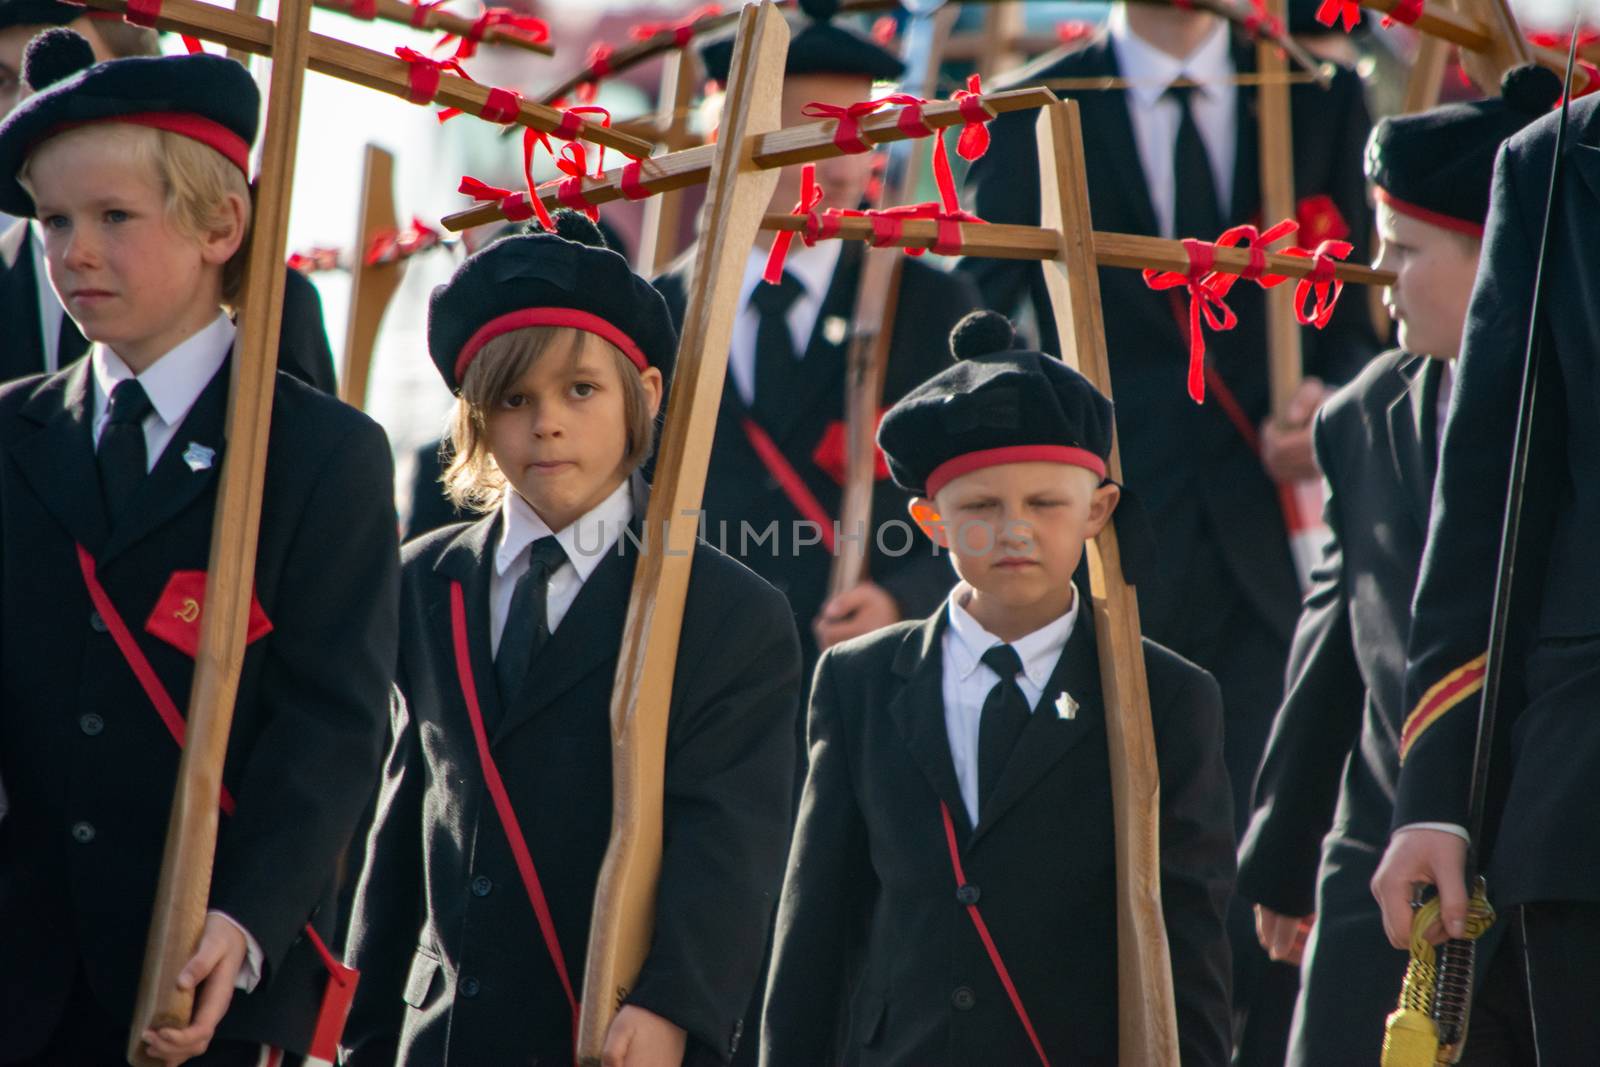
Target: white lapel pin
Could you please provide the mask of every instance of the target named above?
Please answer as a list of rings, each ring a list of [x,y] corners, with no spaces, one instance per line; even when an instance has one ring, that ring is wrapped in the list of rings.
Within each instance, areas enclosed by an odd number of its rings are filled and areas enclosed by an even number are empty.
[[[849,333],[849,323],[845,318],[835,315],[831,315],[826,317],[823,323],[823,336],[829,344],[837,346],[844,343]]]
[[[1063,691],[1058,697],[1054,705],[1059,719],[1066,721],[1073,721],[1079,709],[1079,703],[1068,693]]]
[[[209,469],[213,464],[216,454],[214,449],[202,445],[197,442],[189,442],[182,456],[183,461],[192,471],[197,473]]]

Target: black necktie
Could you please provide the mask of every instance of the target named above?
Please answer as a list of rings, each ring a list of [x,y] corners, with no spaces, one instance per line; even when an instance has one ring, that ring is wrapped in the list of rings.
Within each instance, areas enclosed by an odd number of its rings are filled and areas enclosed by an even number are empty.
[[[1180,111],[1180,122],[1174,150],[1173,171],[1175,185],[1174,236],[1214,240],[1223,228],[1218,192],[1210,159],[1193,114],[1192,101],[1196,86],[1175,84],[1167,89],[1165,95],[1176,102]]]
[[[983,663],[1000,676],[1000,680],[987,695],[981,710],[978,751],[979,812],[981,820],[991,795],[1017,742],[1030,720],[1031,709],[1015,678],[1022,670],[1021,658],[1012,646],[1003,644],[990,648],[981,658]]]
[[[110,399],[108,420],[101,433],[97,450],[97,461],[103,497],[109,517],[114,525],[147,473],[147,450],[142,422],[154,409],[143,386],[136,379],[125,379],[114,387]]]
[[[532,661],[549,637],[547,614],[547,596],[549,577],[568,558],[555,536],[546,536],[531,544],[528,569],[518,580],[513,593],[495,662],[497,679],[503,703],[511,701],[526,678]]]
[[[90,345],[69,314],[63,313],[57,341],[56,369],[64,368],[84,355]]]
[[[771,430],[782,425],[794,400],[794,392],[801,370],[787,316],[794,303],[805,293],[804,288],[794,275],[785,271],[778,285],[759,283],[749,299],[759,317],[756,339],[754,405],[757,421]]]

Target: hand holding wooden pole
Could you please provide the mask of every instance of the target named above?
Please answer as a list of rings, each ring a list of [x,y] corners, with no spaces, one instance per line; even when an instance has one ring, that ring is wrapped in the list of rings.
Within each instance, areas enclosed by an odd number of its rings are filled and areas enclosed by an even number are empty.
[[[218,799],[244,651],[251,598],[285,282],[284,254],[308,42],[310,0],[281,0],[271,42],[274,54],[263,137],[257,203],[233,359],[224,457],[218,488],[200,635],[171,817],[128,1045],[129,1062],[138,1067],[161,1067],[145,1055],[142,1034],[148,1029],[188,1026],[193,1008],[193,994],[179,992],[177,980],[199,941],[208,904],[219,817]]]
[[[610,1024],[637,977],[650,947],[662,853],[666,735],[676,658],[704,485],[745,263],[778,178],[775,171],[757,169],[752,158],[752,135],[776,127],[789,33],[785,21],[771,2],[742,9],[730,77],[728,105],[710,166],[705,235],[698,251],[654,484],[645,521],[647,546],[638,561],[620,648],[611,704],[614,803],[611,839],[597,885],[586,963],[577,1049],[579,1063],[598,1066]]]
[[[1137,600],[1122,574],[1121,553],[1114,519],[1089,547],[1091,596],[1100,663],[1111,774],[1116,846],[1119,1037],[1119,1062],[1126,1067],[1179,1067],[1174,986],[1161,897],[1159,831],[1160,789]],[[1060,254],[1042,265],[1064,358],[1109,397],[1111,393],[1078,105],[1062,101],[1043,110],[1038,126],[1042,228],[1056,231]],[[1114,440],[1107,477],[1121,481],[1120,446]]]

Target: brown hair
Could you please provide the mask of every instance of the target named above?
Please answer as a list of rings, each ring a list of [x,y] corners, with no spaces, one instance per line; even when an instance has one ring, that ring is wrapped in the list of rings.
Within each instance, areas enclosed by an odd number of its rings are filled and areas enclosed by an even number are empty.
[[[603,346],[613,357],[623,388],[624,409],[628,438],[624,464],[630,473],[648,460],[655,446],[655,422],[639,370],[620,350],[597,335],[567,327],[540,326],[517,329],[489,340],[478,352],[464,376],[441,451],[448,458],[443,480],[447,497],[458,507],[482,512],[494,508],[503,496],[506,481],[490,453],[486,435],[488,415],[506,399],[519,381],[541,358],[564,358],[574,366],[590,345]]]

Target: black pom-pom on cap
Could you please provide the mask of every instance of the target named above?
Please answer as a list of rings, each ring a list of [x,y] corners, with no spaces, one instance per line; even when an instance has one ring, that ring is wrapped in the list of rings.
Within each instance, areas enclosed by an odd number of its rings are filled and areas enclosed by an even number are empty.
[[[23,65],[23,79],[32,91],[36,92],[62,81],[94,65],[96,61],[92,47],[83,36],[65,27],[55,27],[40,33],[29,42],[25,50]]]
[[[602,232],[597,224],[581,212],[567,208],[562,208],[553,213],[551,217],[556,235],[568,240],[591,247],[610,248]]]
[[[1562,96],[1563,88],[1560,76],[1547,68],[1534,64],[1527,64],[1509,69],[1501,80],[1501,96],[1508,106],[1526,114],[1541,115],[1553,109]]]
[[[950,334],[949,343],[952,356],[956,361],[966,360],[1013,349],[1015,345],[1015,330],[1009,319],[998,313],[988,310],[978,310],[970,313],[957,323]]]

